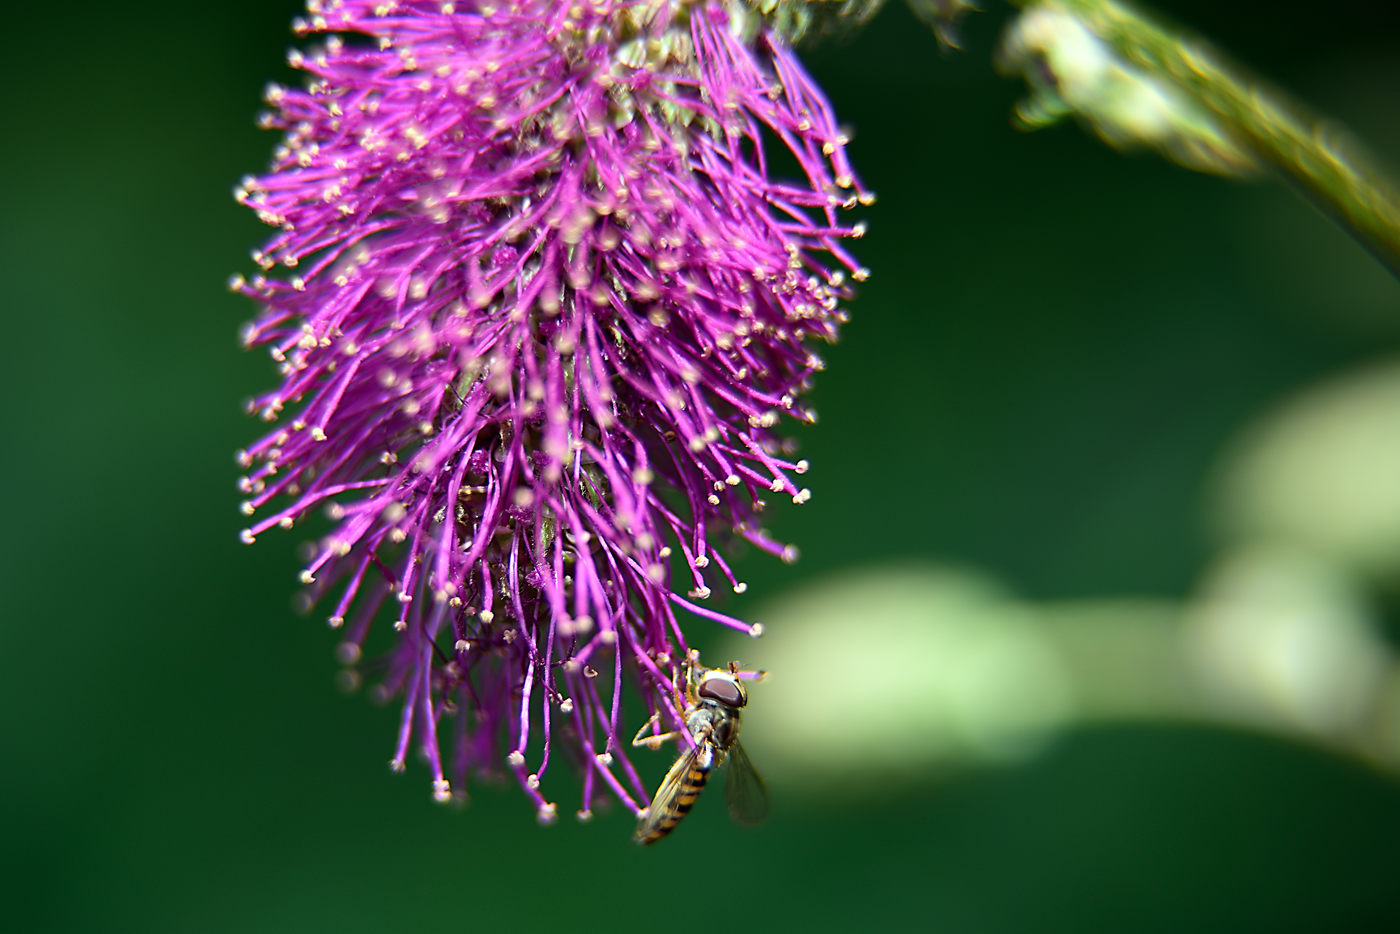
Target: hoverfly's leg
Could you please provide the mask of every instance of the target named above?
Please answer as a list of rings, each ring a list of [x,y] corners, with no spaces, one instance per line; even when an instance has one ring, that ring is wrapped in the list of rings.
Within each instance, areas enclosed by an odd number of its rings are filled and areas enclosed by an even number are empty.
[[[689,678],[689,662],[685,668],[685,680],[681,679],[680,669],[673,663],[671,667],[671,681],[674,693],[672,698],[677,710],[684,710],[687,706],[687,701],[690,693]]]
[[[673,661],[670,665],[670,700],[674,705],[675,712],[683,718],[690,707],[688,674],[686,681],[682,681],[676,665]],[[644,726],[643,730],[648,726],[657,721],[662,712],[658,710]],[[673,737],[679,735],[673,731],[666,736]],[[640,743],[634,741],[634,745],[640,745]],[[651,748],[657,748],[655,744]]]
[[[660,715],[659,711],[652,714],[636,733],[631,744],[635,747],[641,744],[641,734],[650,727],[658,723]]]
[[[680,738],[682,734],[678,731],[673,731],[662,734],[654,735],[634,740],[633,746],[645,746],[654,751],[659,749],[663,743],[671,740]]]
[[[634,736],[632,743],[633,747],[645,746],[655,751],[665,742],[671,739],[677,738],[680,734],[676,731],[653,735],[643,738],[642,733],[659,722],[660,713],[659,711],[651,716],[642,726]]]

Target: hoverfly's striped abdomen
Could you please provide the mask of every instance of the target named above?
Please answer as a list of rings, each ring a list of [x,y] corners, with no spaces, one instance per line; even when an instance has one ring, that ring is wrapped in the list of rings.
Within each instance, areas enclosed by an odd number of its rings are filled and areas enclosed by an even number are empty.
[[[680,787],[672,799],[664,803],[662,813],[658,815],[653,826],[648,820],[649,829],[638,837],[638,842],[644,845],[653,843],[669,834],[690,811],[707,782],[712,766],[708,765],[702,766],[698,760],[692,763],[682,778]],[[664,802],[656,802],[653,806],[661,806]]]

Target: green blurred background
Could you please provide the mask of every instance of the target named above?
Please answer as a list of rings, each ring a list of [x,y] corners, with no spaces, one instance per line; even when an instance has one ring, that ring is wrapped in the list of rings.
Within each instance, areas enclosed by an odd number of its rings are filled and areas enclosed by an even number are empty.
[[[366,931],[500,927],[644,930],[693,925],[824,930],[900,925],[947,932],[1358,929],[1395,914],[1400,784],[1346,759],[1246,732],[1130,724],[1079,729],[1016,767],[955,770],[871,796],[775,792],[774,816],[753,833],[729,825],[718,800],[706,800],[671,841],[641,852],[623,812],[541,829],[518,790],[474,787],[469,808],[434,806],[423,766],[389,773],[395,711],[336,691],[332,635],[317,616],[294,615],[295,535],[241,546],[232,452],[258,433],[239,401],[275,381],[270,361],[238,350],[235,329],[254,309],[222,288],[266,230],[229,196],[237,177],[265,165],[275,138],[252,127],[264,82],[298,80],[282,64],[294,2],[27,5],[8,14],[0,213],[6,511],[0,658],[0,924],[14,931]],[[988,570],[1029,600],[1187,594],[1213,554],[1202,503],[1220,452],[1259,414],[1303,385],[1400,350],[1400,288],[1361,249],[1285,188],[1196,176],[1149,156],[1123,158],[1071,126],[1021,136],[1006,117],[1023,88],[994,74],[989,57],[1006,9],[968,18],[965,51],[947,56],[902,5],[892,4],[857,37],[825,44],[806,58],[854,136],[853,159],[879,197],[858,255],[874,272],[814,394],[822,423],[800,432],[814,501],[780,510],[771,527],[804,552],[794,567],[752,553],[739,566],[750,591],[728,605],[741,614],[843,568],[929,557]],[[1400,13],[1391,2],[1325,9],[1299,1],[1160,4],[1353,128],[1394,164],[1400,155]],[[824,682],[812,684],[813,716],[845,699]]]

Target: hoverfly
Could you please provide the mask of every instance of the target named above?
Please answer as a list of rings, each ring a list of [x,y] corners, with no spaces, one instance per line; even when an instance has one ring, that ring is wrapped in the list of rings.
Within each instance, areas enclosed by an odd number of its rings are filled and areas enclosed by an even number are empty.
[[[665,776],[638,825],[633,840],[647,846],[666,836],[686,816],[709,778],[710,772],[728,759],[730,764],[725,783],[726,798],[732,819],[741,824],[757,824],[768,812],[767,789],[738,740],[741,723],[741,710],[747,703],[747,692],[736,675],[737,664],[727,670],[689,666],[684,728],[694,741],[694,747],[685,749]],[[640,732],[632,744],[656,747],[664,740],[678,736],[675,732],[641,738]],[[642,729],[657,721],[655,716]]]

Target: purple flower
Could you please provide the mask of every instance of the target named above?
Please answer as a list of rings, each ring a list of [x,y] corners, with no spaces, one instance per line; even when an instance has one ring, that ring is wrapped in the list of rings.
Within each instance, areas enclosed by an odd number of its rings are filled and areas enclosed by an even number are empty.
[[[799,395],[822,364],[807,339],[834,340],[846,271],[865,277],[837,240],[862,231],[837,222],[837,209],[869,201],[856,185],[832,111],[780,37],[740,1],[311,2],[297,33],[344,33],[290,59],[310,76],[305,91],[271,87],[265,125],[286,131],[268,174],[245,180],[237,196],[279,231],[254,258],[265,271],[282,264],[287,278],[235,279],[234,288],[264,305],[244,337],[281,363],[282,385],[249,405],[276,428],[241,454],[248,542],[274,526],[290,527],[322,506],[334,524],[302,576],[310,599],[333,598],[332,626],[346,628],[341,659],[352,664],[378,622],[384,694],[404,697],[394,768],[402,769],[416,732],[441,801],[464,788],[468,772],[510,768],[547,821],[557,813],[540,788],[559,741],[581,761],[584,818],[602,786],[636,812],[649,794],[627,758],[620,704],[624,668],[635,678],[650,713],[677,719],[675,671],[689,653],[676,610],[757,634],[761,629],[700,605],[716,583],[744,590],[711,540],[741,537],[789,561],[795,553],[766,536],[755,519],[764,495],[810,496],[792,480],[807,469],[771,431],[782,414],[812,420]],[[788,148],[804,178],[796,184],[769,180],[763,136]]]

